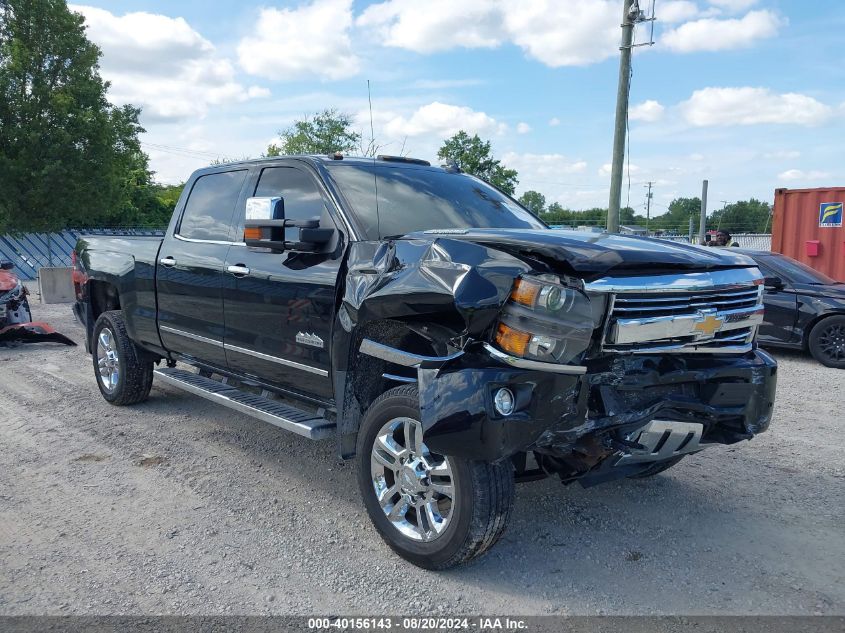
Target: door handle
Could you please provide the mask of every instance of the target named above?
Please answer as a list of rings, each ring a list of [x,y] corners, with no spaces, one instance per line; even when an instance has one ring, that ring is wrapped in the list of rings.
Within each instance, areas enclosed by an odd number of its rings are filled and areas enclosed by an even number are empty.
[[[230,265],[226,268],[228,272],[236,277],[244,277],[250,275],[250,269],[246,266],[242,264],[235,265]]]
[[[168,256],[160,259],[159,262],[162,266],[169,267],[173,267],[177,264],[176,260],[172,257]]]

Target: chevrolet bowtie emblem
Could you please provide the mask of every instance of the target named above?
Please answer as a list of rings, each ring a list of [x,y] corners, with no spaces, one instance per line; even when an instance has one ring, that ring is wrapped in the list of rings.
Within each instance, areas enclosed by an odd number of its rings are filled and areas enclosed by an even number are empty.
[[[700,320],[694,324],[693,329],[696,332],[703,335],[712,337],[715,333],[721,329],[725,320],[720,317],[709,314],[705,316],[703,315]]]

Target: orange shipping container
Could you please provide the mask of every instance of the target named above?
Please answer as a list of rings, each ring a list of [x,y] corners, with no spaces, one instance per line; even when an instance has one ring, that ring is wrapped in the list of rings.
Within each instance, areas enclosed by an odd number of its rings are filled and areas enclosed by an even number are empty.
[[[772,244],[772,250],[794,258],[839,281],[845,281],[845,227],[843,223],[843,209],[845,205],[845,187],[831,188],[803,189],[776,189],[775,193]]]

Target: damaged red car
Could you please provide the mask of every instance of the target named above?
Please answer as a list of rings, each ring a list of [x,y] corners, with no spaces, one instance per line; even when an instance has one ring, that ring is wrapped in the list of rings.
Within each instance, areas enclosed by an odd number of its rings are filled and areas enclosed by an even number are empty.
[[[13,271],[14,266],[12,262],[2,261],[0,265],[0,329],[4,329],[10,325],[31,322],[31,313],[27,297],[28,291]]]
[[[77,345],[74,341],[56,331],[45,323],[33,322],[28,299],[28,291],[13,270],[14,266],[13,262],[4,261],[0,263],[0,344],[11,343],[25,343],[54,342],[72,346]]]

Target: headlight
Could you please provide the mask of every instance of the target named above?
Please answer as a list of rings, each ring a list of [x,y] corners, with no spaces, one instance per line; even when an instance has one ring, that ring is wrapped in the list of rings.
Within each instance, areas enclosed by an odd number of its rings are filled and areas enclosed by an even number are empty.
[[[503,351],[518,357],[544,362],[569,363],[579,358],[589,346],[594,329],[598,326],[590,299],[583,291],[579,280],[567,280],[563,282],[555,275],[519,277],[515,282],[508,302],[495,329],[494,342]]]
[[[537,278],[522,277],[517,279],[511,294],[511,299],[517,303],[533,309],[540,309],[553,313],[570,309],[573,305],[578,295],[578,291],[573,288],[562,286],[558,283],[557,278],[553,276],[546,276]]]

